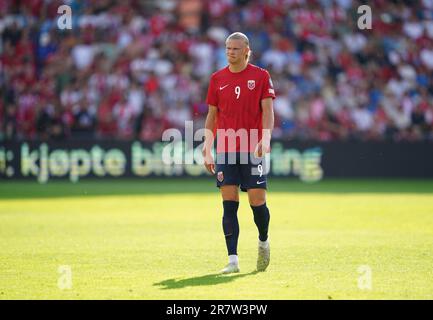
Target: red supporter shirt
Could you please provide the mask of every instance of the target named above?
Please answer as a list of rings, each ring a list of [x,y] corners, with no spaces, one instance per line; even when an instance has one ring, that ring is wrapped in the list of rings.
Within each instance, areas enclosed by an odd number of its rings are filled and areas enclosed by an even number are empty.
[[[229,142],[229,134],[222,139],[219,131],[217,131],[217,152],[254,152],[257,142],[260,141],[262,132],[262,116],[261,101],[266,98],[275,98],[275,94],[272,82],[269,73],[265,70],[249,63],[243,71],[236,73],[231,72],[228,66],[216,72],[212,75],[210,80],[206,102],[209,105],[215,106],[218,110],[217,117],[217,129],[233,129],[235,132],[241,129],[246,129],[248,140],[250,137],[250,129],[256,129],[258,134],[257,140],[252,138],[250,143],[242,143],[238,137],[235,144]]]

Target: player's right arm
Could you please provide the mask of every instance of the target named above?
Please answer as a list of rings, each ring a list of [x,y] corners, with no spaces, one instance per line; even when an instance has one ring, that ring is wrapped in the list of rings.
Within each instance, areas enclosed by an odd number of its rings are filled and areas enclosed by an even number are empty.
[[[215,165],[212,153],[212,151],[214,140],[214,134],[216,127],[217,118],[217,114],[218,110],[216,106],[209,105],[208,113],[206,118],[205,127],[205,139],[202,152],[204,160],[204,164],[206,168],[210,173],[215,174]]]

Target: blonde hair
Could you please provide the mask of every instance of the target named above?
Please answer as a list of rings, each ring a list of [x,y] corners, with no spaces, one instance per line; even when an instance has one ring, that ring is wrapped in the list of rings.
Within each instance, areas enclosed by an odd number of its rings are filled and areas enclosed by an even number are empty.
[[[243,33],[239,32],[234,32],[228,36],[225,42],[227,44],[228,41],[233,40],[242,40],[248,48],[249,49],[247,54],[246,56],[246,60],[249,61],[251,55],[251,51],[249,48],[249,40],[247,36]]]

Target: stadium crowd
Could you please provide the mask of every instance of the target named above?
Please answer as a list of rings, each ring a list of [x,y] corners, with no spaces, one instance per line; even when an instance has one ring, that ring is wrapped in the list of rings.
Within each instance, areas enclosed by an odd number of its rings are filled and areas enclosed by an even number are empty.
[[[348,0],[205,0],[154,1],[150,0],[97,1],[83,0],[58,1],[54,0],[0,0],[0,88],[2,96],[0,103],[0,139],[47,139],[58,140],[76,138],[138,139],[146,141],[160,140],[163,130],[169,128],[183,128],[186,120],[194,120],[194,128],[203,128],[207,110],[205,99],[210,74],[226,65],[224,40],[231,32],[242,31],[249,37],[252,51],[252,63],[268,69],[272,77],[277,97],[274,102],[276,120],[274,138],[329,141],[334,140],[433,140],[433,0],[406,1],[370,0],[373,16],[371,29],[359,30],[357,9],[364,2]],[[58,28],[58,8],[65,3],[72,8],[72,30]]]

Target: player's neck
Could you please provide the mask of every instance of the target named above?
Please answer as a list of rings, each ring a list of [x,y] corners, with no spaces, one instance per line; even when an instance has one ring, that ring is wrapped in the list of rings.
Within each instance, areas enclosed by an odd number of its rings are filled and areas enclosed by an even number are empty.
[[[244,70],[248,65],[248,61],[242,61],[242,62],[235,64],[229,64],[229,70],[234,73],[238,73]]]

